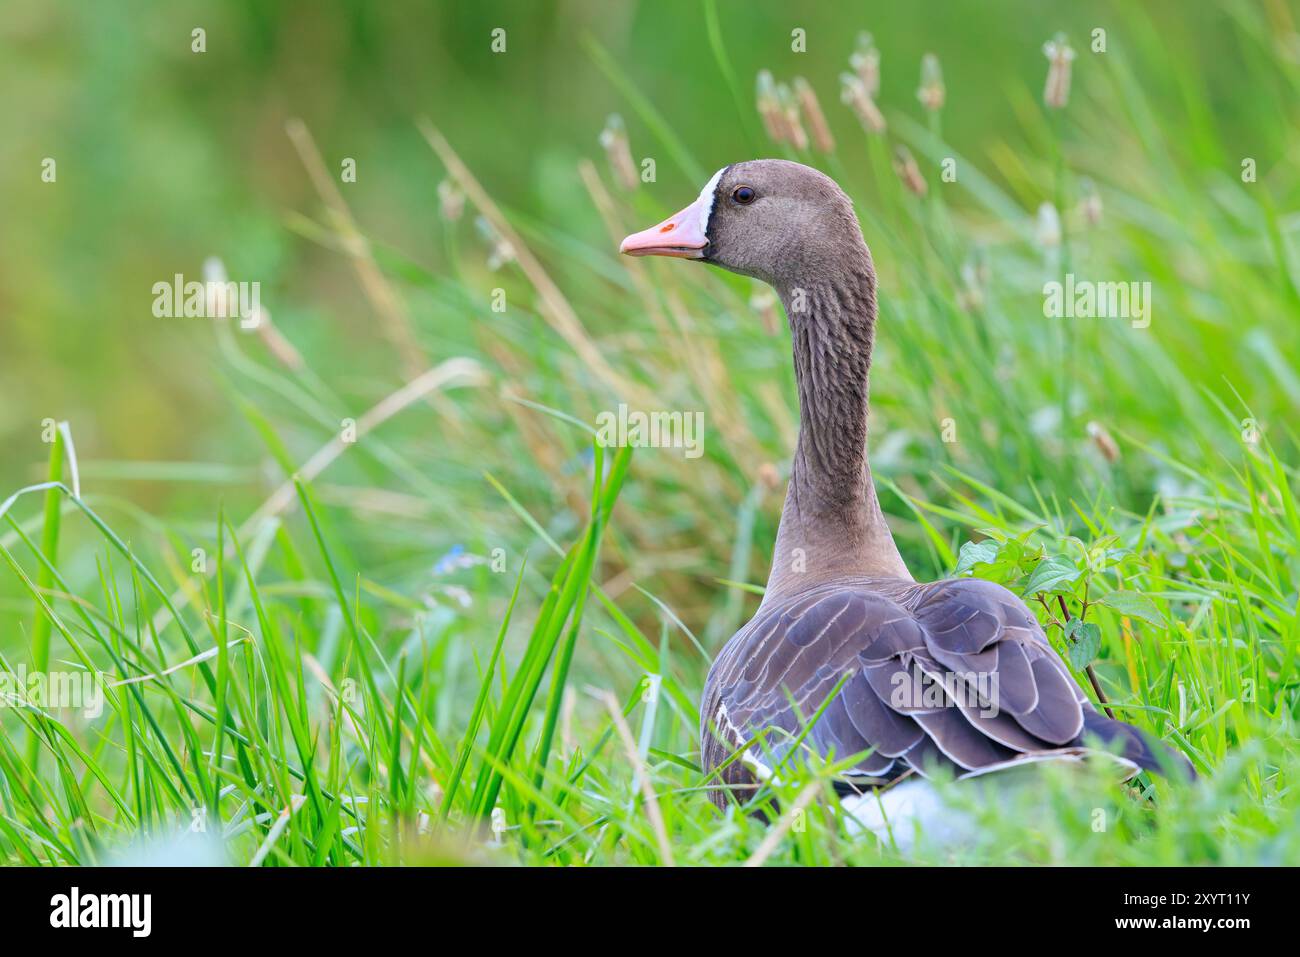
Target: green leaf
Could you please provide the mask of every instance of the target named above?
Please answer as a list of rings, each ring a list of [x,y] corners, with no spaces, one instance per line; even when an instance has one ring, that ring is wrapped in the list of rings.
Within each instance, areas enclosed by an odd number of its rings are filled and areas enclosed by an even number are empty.
[[[1070,586],[1078,579],[1081,573],[1073,563],[1062,557],[1055,556],[1045,558],[1038,562],[1025,584],[1023,594],[1030,595],[1046,592],[1068,591]]]
[[[1144,595],[1133,591],[1116,591],[1107,594],[1098,599],[1097,604],[1105,605],[1122,615],[1141,619],[1155,625],[1165,625],[1165,619],[1151,599]]]
[[[992,563],[998,555],[999,544],[990,538],[979,542],[967,542],[961,546],[956,567],[954,571],[954,576],[961,576],[971,571],[976,564],[985,564]]]
[[[1068,650],[1068,655],[1071,665],[1077,670],[1082,671],[1097,658],[1100,649],[1101,637],[1101,630],[1096,624],[1075,618],[1067,624],[1066,631],[1067,638],[1071,639]]]

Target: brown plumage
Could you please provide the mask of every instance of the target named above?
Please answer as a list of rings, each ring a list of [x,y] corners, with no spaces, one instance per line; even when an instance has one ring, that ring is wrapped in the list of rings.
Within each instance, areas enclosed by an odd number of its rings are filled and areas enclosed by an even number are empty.
[[[1130,774],[1169,767],[1191,774],[1190,763],[1131,727],[1099,714],[1075,682],[1023,600],[996,583],[966,578],[919,584],[912,580],[880,510],[867,457],[868,380],[876,318],[876,277],[851,202],[832,180],[811,168],[782,160],[758,160],[725,167],[692,205],[664,223],[624,240],[623,252],[699,259],[762,280],[776,288],[790,321],[800,410],[800,430],[765,597],[755,617],[725,645],[709,673],[701,705],[703,764],[731,788],[748,788],[778,769],[796,743],[822,757],[857,758],[844,780],[856,789],[884,784],[911,769],[924,776],[942,769],[959,776],[981,774],[1030,761],[1082,757],[1097,740],[1119,753]]]

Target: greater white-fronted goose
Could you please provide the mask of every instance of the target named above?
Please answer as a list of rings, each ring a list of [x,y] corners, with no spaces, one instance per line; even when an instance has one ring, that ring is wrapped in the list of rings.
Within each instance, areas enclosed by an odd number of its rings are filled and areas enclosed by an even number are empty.
[[[755,617],[726,644],[711,668],[701,703],[701,750],[706,770],[715,770],[748,743],[743,760],[730,762],[719,775],[724,784],[751,788],[782,762],[812,716],[818,717],[801,744],[825,756],[863,755],[845,777],[858,790],[887,783],[911,769],[924,777],[942,769],[960,778],[1030,762],[1087,755],[1094,740],[1117,752],[1129,777],[1142,769],[1192,771],[1188,760],[1131,727],[1099,713],[1077,685],[1023,600],[998,584],[970,577],[917,584],[907,570],[880,509],[867,457],[868,380],[877,310],[875,272],[850,200],[832,179],[809,167],[783,160],[756,160],[727,166],[714,175],[694,202],[676,215],[623,241],[621,253],[694,259],[762,280],[776,288],[791,328],[801,425],[765,595]],[[822,711],[828,696],[843,681],[839,695]],[[721,805],[726,791],[712,792]]]

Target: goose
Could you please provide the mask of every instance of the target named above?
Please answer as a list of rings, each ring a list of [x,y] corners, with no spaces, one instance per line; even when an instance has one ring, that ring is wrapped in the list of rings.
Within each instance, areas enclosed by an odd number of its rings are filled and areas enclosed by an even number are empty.
[[[796,746],[836,760],[860,756],[835,785],[847,807],[851,798],[877,834],[892,812],[906,820],[935,814],[934,795],[910,790],[937,776],[968,779],[1043,761],[1079,761],[1095,753],[1115,758],[1126,781],[1143,769],[1194,777],[1188,759],[1133,727],[1098,712],[1072,677],[1024,601],[998,583],[966,577],[919,584],[908,571],[882,512],[867,455],[868,383],[877,314],[875,270],[850,199],[832,179],[813,168],[781,159],[738,162],[718,170],[691,205],[660,223],[623,239],[619,252],[633,256],[665,256],[708,263],[772,285],[785,307],[792,339],[800,426],[766,589],[756,615],[724,645],[709,671],[702,697],[700,744],[703,767],[716,782],[709,795],[721,807],[779,771]]]

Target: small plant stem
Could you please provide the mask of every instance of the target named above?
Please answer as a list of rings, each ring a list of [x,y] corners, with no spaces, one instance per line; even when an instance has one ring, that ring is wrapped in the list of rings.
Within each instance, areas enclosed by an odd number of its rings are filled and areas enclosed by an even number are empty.
[[[1109,701],[1101,687],[1093,666],[1090,664],[1086,666],[1085,671],[1092,687],[1105,713],[1114,721],[1115,715],[1109,705]]]
[[[1084,670],[1103,710],[1114,721],[1115,715],[1109,705],[1109,701],[1101,686],[1092,664],[1088,664]],[[1068,622],[1071,616],[1066,605],[1064,597],[1057,595],[1058,601],[1061,611],[1063,621]]]

